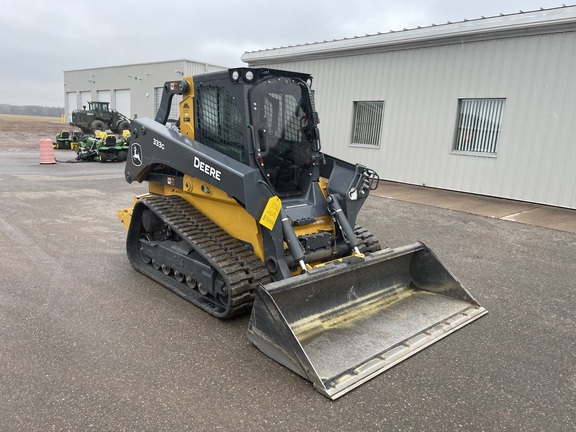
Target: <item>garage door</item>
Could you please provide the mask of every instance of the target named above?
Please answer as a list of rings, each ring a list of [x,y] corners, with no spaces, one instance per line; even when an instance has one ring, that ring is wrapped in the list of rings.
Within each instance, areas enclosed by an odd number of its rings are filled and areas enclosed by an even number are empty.
[[[83,109],[81,108],[86,107],[86,109],[89,109],[88,102],[91,101],[92,101],[91,96],[91,92],[89,91],[83,91],[85,92],[80,92],[81,100],[81,104],[80,109]]]
[[[131,118],[130,94],[130,89],[125,89],[121,90],[114,90],[114,105],[115,109],[127,117]]]
[[[110,90],[100,90],[102,91],[97,91],[97,100],[103,102],[111,102],[111,94]]]
[[[67,116],[67,123],[71,122],[71,115],[73,111],[77,109],[77,93],[75,92],[68,92],[67,95],[67,109],[68,107]]]

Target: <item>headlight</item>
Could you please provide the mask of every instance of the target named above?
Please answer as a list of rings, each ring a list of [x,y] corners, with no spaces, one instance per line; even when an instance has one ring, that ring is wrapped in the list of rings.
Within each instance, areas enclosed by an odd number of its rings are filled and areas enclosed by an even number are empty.
[[[233,71],[231,76],[233,81],[238,81],[238,80],[240,76],[239,72],[236,70]]]
[[[252,81],[254,77],[254,73],[250,70],[249,70],[245,72],[245,79],[248,81]]]

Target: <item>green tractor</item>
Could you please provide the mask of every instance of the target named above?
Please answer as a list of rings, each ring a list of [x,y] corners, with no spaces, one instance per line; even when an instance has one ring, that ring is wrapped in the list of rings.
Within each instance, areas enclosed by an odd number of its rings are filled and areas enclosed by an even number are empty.
[[[62,149],[79,150],[80,142],[84,140],[84,136],[83,132],[79,131],[75,131],[61,130],[56,136],[53,146],[54,149]]]
[[[117,162],[122,162],[126,161],[129,149],[127,139],[130,136],[129,131],[125,130],[121,138],[114,135],[109,135],[104,132],[98,133],[96,137],[87,137],[85,141],[81,142],[77,154],[76,160],[81,161]]]
[[[69,125],[80,128],[85,134],[93,134],[98,130],[105,132],[107,130],[117,134],[122,134],[124,130],[130,130],[130,120],[124,115],[114,109],[110,109],[110,102],[88,102],[89,108],[87,111],[84,106],[82,110],[74,110],[72,113],[72,120]]]

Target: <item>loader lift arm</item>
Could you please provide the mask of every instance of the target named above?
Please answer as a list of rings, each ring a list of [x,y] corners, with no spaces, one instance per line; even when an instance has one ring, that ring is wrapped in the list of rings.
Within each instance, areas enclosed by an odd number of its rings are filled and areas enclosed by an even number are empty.
[[[174,95],[181,95],[188,91],[189,91],[190,86],[188,82],[184,80],[178,81],[169,81],[164,84],[162,96],[159,107],[155,117],[155,121],[160,124],[165,125],[169,119],[170,113],[171,103]]]

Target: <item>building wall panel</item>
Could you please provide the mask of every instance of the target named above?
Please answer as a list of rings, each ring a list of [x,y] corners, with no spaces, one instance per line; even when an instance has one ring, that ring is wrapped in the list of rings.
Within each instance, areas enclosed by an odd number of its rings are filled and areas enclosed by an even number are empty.
[[[187,60],[176,60],[163,62],[105,67],[68,71],[63,72],[66,92],[89,92],[89,100],[97,100],[98,95],[102,92],[107,92],[111,95],[120,90],[130,90],[130,102],[123,105],[130,108],[130,118],[139,117],[155,117],[154,100],[154,89],[163,86],[166,81],[175,80],[188,76],[217,71],[225,69],[224,67]],[[66,113],[71,113],[70,108],[66,105]]]

